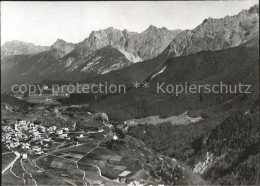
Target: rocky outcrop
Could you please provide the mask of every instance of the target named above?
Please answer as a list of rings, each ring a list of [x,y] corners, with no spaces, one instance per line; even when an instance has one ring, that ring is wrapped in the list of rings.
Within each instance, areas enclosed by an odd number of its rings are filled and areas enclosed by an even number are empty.
[[[207,153],[204,159],[196,164],[193,170],[194,173],[202,174],[206,172],[206,170],[208,170],[214,163],[214,154],[212,153],[207,152]]]
[[[121,53],[121,52],[114,48],[110,46],[106,46],[106,47],[100,49],[92,53],[85,58],[83,59],[80,58],[76,60],[71,55],[65,56],[67,57],[59,60],[59,61],[61,65],[60,68],[65,68],[63,69],[67,72],[77,72],[78,74],[87,73],[104,74],[109,72],[113,70],[117,70],[130,65],[133,63],[127,59],[124,54]]]
[[[97,113],[93,115],[93,118],[98,121],[104,123],[108,123],[109,121],[109,119],[106,113]]]
[[[76,45],[75,52],[79,53],[81,58],[85,58],[90,54],[97,50],[107,46],[111,46],[117,49],[125,55],[128,60],[134,62],[138,62],[153,58],[159,54],[168,46],[171,41],[177,34],[181,32],[181,30],[176,30],[172,31],[165,28],[158,28],[152,25],[143,32],[139,33],[134,32],[130,32],[126,30],[121,31],[112,27],[103,30],[95,31],[91,32],[88,38]]]
[[[56,49],[61,52],[61,57],[65,56],[66,55],[72,51],[75,47],[75,44],[71,43],[69,43],[61,39],[59,39],[50,47]]]

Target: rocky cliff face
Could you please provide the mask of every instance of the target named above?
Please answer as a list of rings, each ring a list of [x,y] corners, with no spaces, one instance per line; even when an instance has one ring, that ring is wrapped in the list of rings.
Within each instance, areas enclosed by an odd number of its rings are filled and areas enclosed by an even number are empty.
[[[156,57],[159,54],[168,46],[171,41],[177,34],[181,32],[181,30],[176,30],[172,31],[165,28],[158,28],[152,25],[147,29],[141,33],[130,32],[126,30],[121,31],[117,29],[111,27],[104,30],[94,31],[90,34],[90,36],[76,46],[75,51],[79,52],[81,59],[87,56],[98,49],[105,47],[109,45],[117,49],[125,55],[127,59],[133,62],[138,62]]]
[[[204,20],[203,23],[198,26],[192,30],[186,30],[182,32],[175,37],[167,48],[164,52],[172,57],[176,56],[187,55],[209,50],[209,51],[220,50],[241,45],[249,41],[253,38],[259,36],[259,5],[255,5],[248,10],[243,10],[237,15],[231,16],[227,16],[223,18],[219,19],[215,19],[209,18]]]
[[[1,58],[6,57],[4,56],[17,55],[32,54],[36,54],[44,51],[49,49],[49,47],[43,46],[38,46],[31,43],[27,43],[19,41],[13,40],[15,41],[9,41],[4,44],[1,48]]]
[[[84,58],[78,58],[79,54],[72,53],[71,55],[68,55],[58,61],[59,67],[60,69],[64,69],[64,72],[69,73],[76,73],[80,74],[85,73],[104,74],[110,72],[110,71],[120,69],[124,67],[128,66],[132,64],[132,62],[127,59],[124,54],[121,53],[121,52],[114,48],[110,46],[106,46],[106,47],[101,48],[90,54]]]
[[[59,39],[50,47],[56,49],[59,51],[60,51],[61,58],[62,57],[66,55],[72,51],[75,47],[75,44],[71,43],[69,43],[61,39]]]

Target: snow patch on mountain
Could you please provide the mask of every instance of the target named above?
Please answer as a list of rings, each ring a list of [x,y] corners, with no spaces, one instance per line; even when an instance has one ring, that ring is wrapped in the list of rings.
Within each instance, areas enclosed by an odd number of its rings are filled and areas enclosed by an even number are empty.
[[[164,72],[167,66],[164,66],[162,69],[151,77],[151,80],[160,74]]]
[[[124,65],[122,62],[122,60],[120,63],[112,65],[112,66],[103,70],[101,70],[97,73],[104,74],[105,74],[113,70],[117,70],[123,68],[123,64]]]

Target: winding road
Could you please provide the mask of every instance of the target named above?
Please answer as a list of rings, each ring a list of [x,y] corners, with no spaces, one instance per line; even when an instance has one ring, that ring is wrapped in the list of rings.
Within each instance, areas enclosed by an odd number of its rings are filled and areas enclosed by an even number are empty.
[[[11,168],[16,161],[20,158],[20,154],[18,152],[14,152],[16,156],[16,158],[3,170],[2,173],[3,174],[10,168]]]
[[[24,184],[24,186],[26,185],[26,182],[24,178],[22,177],[17,176],[12,170],[14,164],[13,164],[10,169],[10,171],[15,177],[23,180]]]
[[[31,179],[34,181],[35,185],[36,186],[38,186],[36,181],[33,177],[31,173],[27,171],[24,167],[22,159],[20,159],[20,162],[23,169],[26,173],[30,175]]]
[[[78,165],[78,161],[80,160],[87,155],[93,151],[97,148],[99,147],[100,143],[100,141],[99,141],[96,147],[91,150],[87,153],[81,158],[79,159],[75,162],[77,166],[78,170],[82,171],[83,173],[83,178],[82,179],[86,184],[87,185],[86,181],[85,180],[85,174],[86,174],[84,170],[80,169]]]
[[[16,178],[21,179],[23,180],[24,184],[24,186],[26,185],[26,180],[22,177],[17,176],[12,170],[15,162],[20,158],[20,153],[18,152],[13,152],[11,153],[15,153],[16,156],[14,160],[2,171],[2,176],[9,168],[10,170],[10,171]],[[22,159],[20,159],[20,163],[23,169],[26,173],[30,175],[30,176],[34,182],[36,186],[37,186],[37,182],[35,180],[32,176],[31,173],[30,173],[27,171],[25,169],[22,162]]]

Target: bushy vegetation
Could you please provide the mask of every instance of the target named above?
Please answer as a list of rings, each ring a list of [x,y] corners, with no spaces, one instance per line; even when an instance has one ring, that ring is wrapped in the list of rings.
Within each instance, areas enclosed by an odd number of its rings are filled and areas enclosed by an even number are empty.
[[[246,114],[242,112],[237,112],[232,114],[220,125],[211,131],[205,144],[202,149],[203,152],[208,151],[212,152],[217,157],[221,157],[220,160],[203,176],[208,180],[222,184],[257,184],[258,179],[257,179],[259,167],[259,111],[250,110],[250,112]]]
[[[185,161],[192,156],[199,150],[193,143],[196,140],[200,138],[204,135],[208,133],[213,126],[209,125],[207,121],[203,121],[197,124],[183,125],[173,125],[170,123],[163,123],[155,125],[148,125],[150,124],[142,125],[138,125],[130,127],[128,131],[128,134],[142,140],[149,147],[167,156],[173,157],[179,160]]]
[[[249,185],[259,185],[260,176],[259,174],[259,170],[260,166],[259,165],[260,155],[259,153],[256,155],[250,155],[248,159],[247,160],[243,162],[238,164],[237,166],[233,167],[232,171],[230,171],[223,177],[218,179],[217,182],[218,184],[233,185],[244,185],[245,183]],[[259,148],[259,147],[260,146],[256,147]]]
[[[125,139],[124,139],[126,142],[129,148],[134,150],[135,152],[139,154],[140,158],[143,159],[150,168],[150,172],[153,177],[158,178],[160,178],[165,184],[166,185],[174,185],[189,184],[193,184],[188,182],[188,177],[191,175],[187,175],[187,170],[183,168],[178,164],[177,163],[172,161],[169,157],[163,156],[160,155],[148,148],[146,146],[143,142],[127,135]]]
[[[157,175],[164,181],[166,185],[182,185],[187,183],[184,179],[184,175],[183,171],[180,167],[179,165],[171,166],[167,166],[167,164],[157,164],[154,168],[153,166],[152,173],[153,173]]]
[[[254,106],[246,112],[244,111],[232,111],[227,118],[220,124],[213,125],[212,121],[208,120],[203,121],[196,124],[184,125],[173,125],[169,123],[165,123],[156,125],[138,125],[130,127],[128,131],[130,135],[140,139],[151,148],[156,151],[175,158],[179,160],[185,161],[193,167],[199,160],[200,162],[207,152],[213,153],[217,160],[213,166],[203,174],[203,178],[214,184],[257,184],[259,173],[258,174],[259,166],[259,111],[258,107]]]

